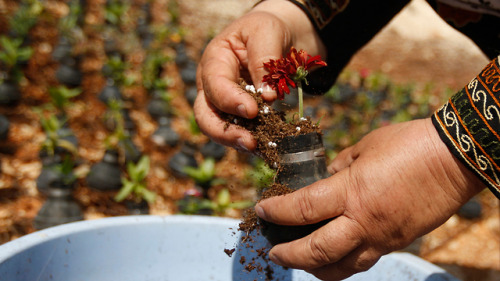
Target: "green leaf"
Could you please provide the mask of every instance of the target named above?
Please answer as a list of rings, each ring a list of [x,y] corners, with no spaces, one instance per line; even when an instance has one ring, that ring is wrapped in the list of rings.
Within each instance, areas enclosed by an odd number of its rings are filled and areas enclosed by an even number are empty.
[[[122,179],[123,186],[122,187],[119,192],[115,195],[114,200],[118,202],[120,202],[127,198],[132,192],[134,189],[134,183],[131,182],[125,179]]]
[[[229,205],[231,202],[231,198],[230,193],[228,189],[222,189],[217,195],[217,205],[223,208],[229,206]]]
[[[228,205],[228,208],[237,209],[246,209],[252,207],[254,204],[254,202],[249,200],[244,200],[246,201],[241,201],[233,202]]]
[[[141,194],[143,199],[147,201],[147,202],[151,204],[154,203],[154,202],[156,198],[156,193],[155,193],[151,191],[146,188],[142,188],[144,189],[141,189]]]

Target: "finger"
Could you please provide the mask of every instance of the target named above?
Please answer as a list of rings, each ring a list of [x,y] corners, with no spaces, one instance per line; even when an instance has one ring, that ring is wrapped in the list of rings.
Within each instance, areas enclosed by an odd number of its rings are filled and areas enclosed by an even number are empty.
[[[335,157],[327,168],[327,169],[330,174],[334,174],[339,172],[344,169],[350,166],[358,156],[359,155],[354,155],[355,150],[354,149],[354,145],[343,150]]]
[[[268,70],[264,67],[264,63],[269,62],[271,59],[276,60],[281,58],[283,54],[290,46],[284,42],[287,35],[285,27],[278,22],[274,21],[269,23],[261,22],[261,26],[265,27],[266,31],[258,33],[257,37],[253,37],[247,42],[248,58],[248,69],[254,84],[263,90],[262,96],[265,101],[274,101],[277,97],[276,91],[271,88],[267,83],[263,83],[263,79],[264,75],[268,74]],[[267,22],[267,17],[262,20]],[[265,47],[262,47],[264,43]]]
[[[207,46],[203,61],[198,68],[197,74],[200,78],[198,85],[198,90],[203,89],[207,99],[209,100],[211,104],[221,111],[246,118],[253,118],[258,114],[257,102],[236,83],[240,77],[240,63],[230,48],[226,41],[226,45],[216,46],[222,44],[216,42],[210,47]]]
[[[325,225],[304,238],[287,243],[279,244],[272,248],[269,254],[270,259],[277,264],[287,267],[309,270],[314,269],[337,262],[342,259],[362,244],[362,234],[361,227],[356,222],[345,216],[340,216]]]
[[[200,90],[195,101],[194,108],[195,118],[201,131],[212,138],[216,142],[224,145],[233,147],[239,150],[248,151],[254,150],[256,146],[254,138],[248,131],[234,125],[227,125],[227,123],[218,116],[217,111],[206,99],[203,90]]]
[[[316,223],[342,214],[344,210],[344,205],[346,201],[346,191],[345,187],[349,186],[346,181],[347,177],[340,173],[327,179],[321,180],[309,186],[300,189],[292,193],[282,196],[276,196],[261,201],[255,206],[255,210],[258,216],[267,221],[283,225],[302,225]]]
[[[332,264],[327,265],[314,269],[307,271],[314,275],[322,280],[327,280],[331,281],[336,280],[343,280],[357,273],[365,271],[372,267],[379,260],[381,255],[376,250],[370,249],[366,247],[360,246],[352,252],[337,262]]]

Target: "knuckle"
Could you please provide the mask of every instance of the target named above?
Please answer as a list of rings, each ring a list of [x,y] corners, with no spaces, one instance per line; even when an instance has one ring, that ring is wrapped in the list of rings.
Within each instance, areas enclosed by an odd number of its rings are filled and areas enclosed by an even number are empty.
[[[297,219],[299,223],[309,223],[314,219],[315,215],[314,205],[309,198],[309,197],[304,196],[300,196],[298,199],[298,207]]]
[[[328,245],[327,242],[320,238],[315,238],[317,239],[310,239],[311,258],[314,264],[317,265],[324,265],[329,264],[332,262],[330,257],[329,252],[325,247],[325,245]]]

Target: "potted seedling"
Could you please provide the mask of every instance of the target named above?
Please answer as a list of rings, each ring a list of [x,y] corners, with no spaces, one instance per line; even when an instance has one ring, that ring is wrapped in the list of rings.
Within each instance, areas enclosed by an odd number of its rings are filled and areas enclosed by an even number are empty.
[[[122,100],[111,100],[108,105],[108,110],[106,113],[105,120],[108,128],[112,131],[106,141],[108,147],[113,147],[119,151],[124,158],[125,162],[137,162],[141,156],[141,153],[132,140],[132,136],[135,129],[135,125],[128,114],[128,111],[124,108]]]
[[[38,0],[22,0],[18,8],[12,15],[9,19],[9,32],[12,37],[18,38],[22,40],[23,47],[29,45],[29,32],[32,28],[38,21],[39,17],[42,13],[44,9],[42,2]]]
[[[157,120],[162,117],[171,117],[174,113],[173,109],[171,105],[171,100],[172,98],[170,94],[167,89],[157,88],[153,91],[152,98],[148,104],[147,109],[148,113],[150,114],[153,119]]]
[[[180,141],[180,137],[178,133],[170,126],[170,117],[160,117],[158,120],[158,127],[155,131],[151,136],[151,141],[159,146],[166,146],[173,147],[177,145]]]
[[[155,200],[156,194],[148,189],[146,179],[150,169],[150,160],[148,156],[144,155],[137,163],[131,162],[127,162],[127,173],[128,177],[121,177],[122,185],[120,190],[113,199],[118,202],[124,201],[130,214],[149,214],[149,204],[152,204]]]
[[[196,185],[200,187],[203,192],[203,196],[207,197],[209,188],[215,185],[221,184],[225,182],[223,178],[217,178],[215,174],[215,158],[207,158],[202,161],[198,167],[193,167],[187,166],[183,169],[185,174],[195,181]]]
[[[307,84],[307,75],[312,68],[326,65],[319,56],[311,57],[304,50],[297,51],[293,46],[286,57],[264,63],[264,68],[270,72],[264,76],[263,81],[276,91],[278,99],[283,100],[285,95],[291,92],[290,87],[297,88],[299,113],[290,120],[286,120],[283,112],[276,111],[265,103],[260,96],[263,91],[243,82],[242,87],[257,101],[259,108],[259,113],[256,118],[250,120],[230,115],[225,116],[228,123],[243,127],[252,133],[257,142],[256,153],[277,173],[274,183],[262,192],[262,198],[289,193],[308,185],[327,176],[326,169],[326,162],[321,132],[317,124],[313,124],[309,117],[305,117],[303,113],[303,83]],[[296,226],[292,227],[273,224],[259,219],[259,223],[263,234],[273,245],[297,239],[303,237],[323,224],[308,226]]]
[[[28,61],[33,52],[31,48],[22,46],[22,39],[12,38],[5,36],[0,36],[0,65],[3,70],[0,74],[2,74],[0,78],[0,105],[14,105],[20,100],[21,96],[19,89],[19,83],[24,77],[22,70],[22,62]]]
[[[123,97],[121,93],[121,87],[125,86],[129,86],[134,83],[134,79],[126,75],[125,71],[130,67],[128,63],[124,61],[121,54],[117,53],[110,56],[105,64],[102,69],[102,73],[107,79],[106,86],[102,90],[98,97],[101,101],[108,105],[111,100],[123,100]]]
[[[74,163],[70,158],[66,158],[66,160],[52,167],[53,172],[57,175],[50,179],[46,192],[47,199],[37,214],[34,220],[34,227],[38,230],[66,223],[83,220],[83,213],[79,204],[75,200],[72,195],[76,181],[76,177],[73,173]]]
[[[194,167],[194,168],[198,167],[198,163],[195,157],[197,150],[196,145],[186,140],[181,146],[180,150],[175,153],[171,157],[168,162],[168,166],[173,175],[180,178],[187,178],[188,176],[186,172],[186,167]]]
[[[118,27],[122,24],[127,20],[126,15],[126,14],[130,7],[130,4],[126,2],[128,1],[112,0],[107,0],[106,2],[105,9],[105,13],[104,15],[107,23],[113,26]]]
[[[50,116],[41,118],[40,123],[44,132],[45,132],[46,138],[42,144],[40,152],[40,156],[42,163],[42,169],[40,174],[37,179],[37,188],[41,193],[46,194],[51,181],[57,178],[58,174],[54,172],[54,168],[61,164],[64,159],[74,159],[77,154],[77,147],[78,143],[76,138],[69,129],[64,129],[64,120],[62,120],[52,113]]]
[[[214,214],[218,216],[226,216],[230,210],[242,210],[251,207],[254,203],[248,200],[234,201],[231,200],[231,195],[228,189],[224,188],[218,192],[214,200],[212,200],[205,198],[197,191],[188,190],[185,197],[177,202],[179,213],[190,215],[210,215]]]
[[[76,0],[72,0],[68,3],[69,9],[69,13],[59,21],[58,25],[59,33],[59,40],[58,44],[54,48],[52,54],[52,58],[58,62],[62,62],[65,58],[73,56],[73,47],[76,42],[82,39],[83,33],[79,26],[82,16],[82,3],[80,3]]]

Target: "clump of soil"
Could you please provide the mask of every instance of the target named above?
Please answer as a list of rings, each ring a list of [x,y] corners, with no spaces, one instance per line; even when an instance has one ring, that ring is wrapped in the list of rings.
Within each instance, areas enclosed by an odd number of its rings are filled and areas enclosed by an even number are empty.
[[[227,121],[226,126],[235,125],[243,128],[249,131],[253,136],[257,142],[255,153],[265,161],[268,166],[274,169],[279,173],[281,169],[279,155],[279,144],[284,137],[289,136],[294,136],[316,132],[317,133],[322,133],[317,125],[313,124],[310,118],[299,118],[296,116],[291,120],[286,120],[286,116],[284,112],[275,110],[264,101],[261,96],[260,91],[242,81],[240,84],[243,89],[255,99],[258,105],[259,113],[254,119],[248,119],[225,113],[221,113],[221,118]],[[247,257],[242,257],[240,261],[247,271],[257,270],[266,274],[266,280],[274,280],[272,269],[269,264],[270,261],[267,255],[270,249],[268,248],[253,249],[252,243],[254,240],[252,235],[260,235],[261,225],[258,217],[253,209],[248,209],[244,214],[238,230],[244,233],[241,238],[241,241],[244,246],[253,250],[257,255],[251,258]],[[284,195],[293,192],[294,190],[280,183],[275,182],[262,191],[259,201],[270,197]],[[225,249],[226,255],[231,256],[235,249]],[[261,265],[258,261],[260,257],[266,265]]]

